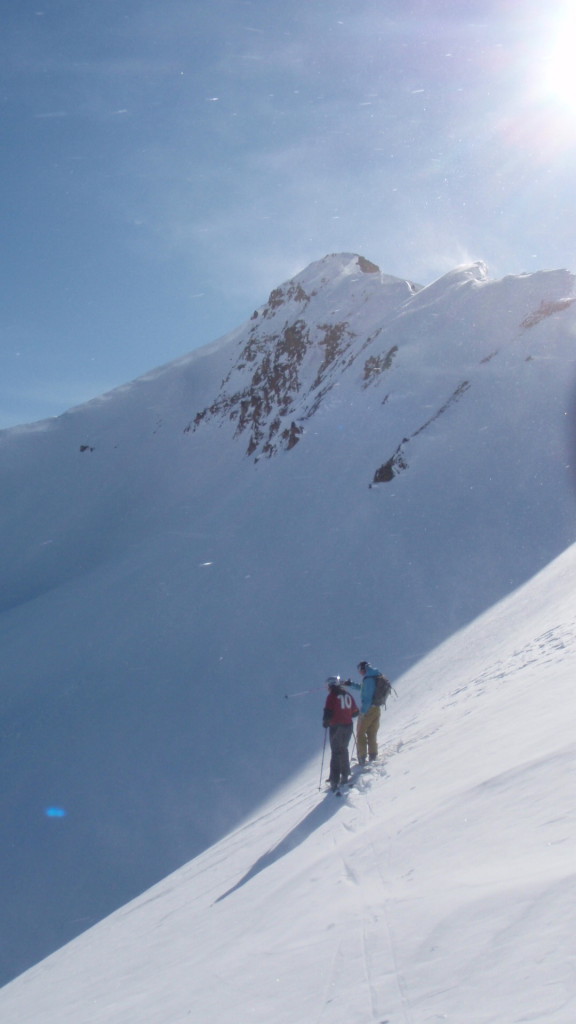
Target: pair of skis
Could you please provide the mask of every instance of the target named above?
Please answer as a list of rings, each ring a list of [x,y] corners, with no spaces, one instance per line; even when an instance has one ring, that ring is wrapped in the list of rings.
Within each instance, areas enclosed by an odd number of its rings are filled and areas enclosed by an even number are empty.
[[[377,762],[369,762],[362,765],[358,763],[352,765],[351,774],[346,782],[336,787],[329,786],[329,791],[340,797],[356,785],[357,777],[369,771]]]
[[[337,797],[342,797],[342,795],[350,790],[354,785],[355,781],[352,777],[344,783],[342,783],[336,787],[329,786],[328,791],[333,793]]]

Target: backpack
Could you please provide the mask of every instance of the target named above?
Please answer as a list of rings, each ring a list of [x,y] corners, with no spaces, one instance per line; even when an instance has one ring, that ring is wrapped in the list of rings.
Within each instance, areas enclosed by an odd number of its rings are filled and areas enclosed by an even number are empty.
[[[372,704],[376,706],[386,706],[386,702],[392,690],[392,687],[389,681],[383,674],[380,674],[375,677],[375,686]]]

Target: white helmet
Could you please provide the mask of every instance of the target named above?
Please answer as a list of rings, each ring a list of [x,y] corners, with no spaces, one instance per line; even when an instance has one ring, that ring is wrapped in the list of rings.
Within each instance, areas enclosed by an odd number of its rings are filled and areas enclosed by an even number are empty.
[[[326,684],[328,687],[337,686],[341,685],[341,680],[339,676],[331,675],[326,680]]]

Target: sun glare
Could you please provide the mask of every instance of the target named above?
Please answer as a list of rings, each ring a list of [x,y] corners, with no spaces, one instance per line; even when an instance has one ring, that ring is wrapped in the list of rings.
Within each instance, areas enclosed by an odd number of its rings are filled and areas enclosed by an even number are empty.
[[[576,12],[572,9],[564,12],[558,23],[556,37],[552,44],[549,54],[543,84],[546,95],[567,109],[576,113]]]

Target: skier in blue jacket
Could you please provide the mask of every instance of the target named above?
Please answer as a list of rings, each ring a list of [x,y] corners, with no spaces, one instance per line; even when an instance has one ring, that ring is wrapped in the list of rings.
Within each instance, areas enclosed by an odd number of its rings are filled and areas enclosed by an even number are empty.
[[[375,678],[381,674],[379,669],[372,667],[368,661],[361,661],[357,666],[362,678],[362,684],[353,683],[349,681],[348,685],[355,689],[360,690],[360,714],[358,718],[356,737],[357,745],[357,754],[360,765],[366,765],[367,754],[370,761],[374,761],[378,754],[377,736],[380,723],[381,707],[373,704],[375,688]]]

